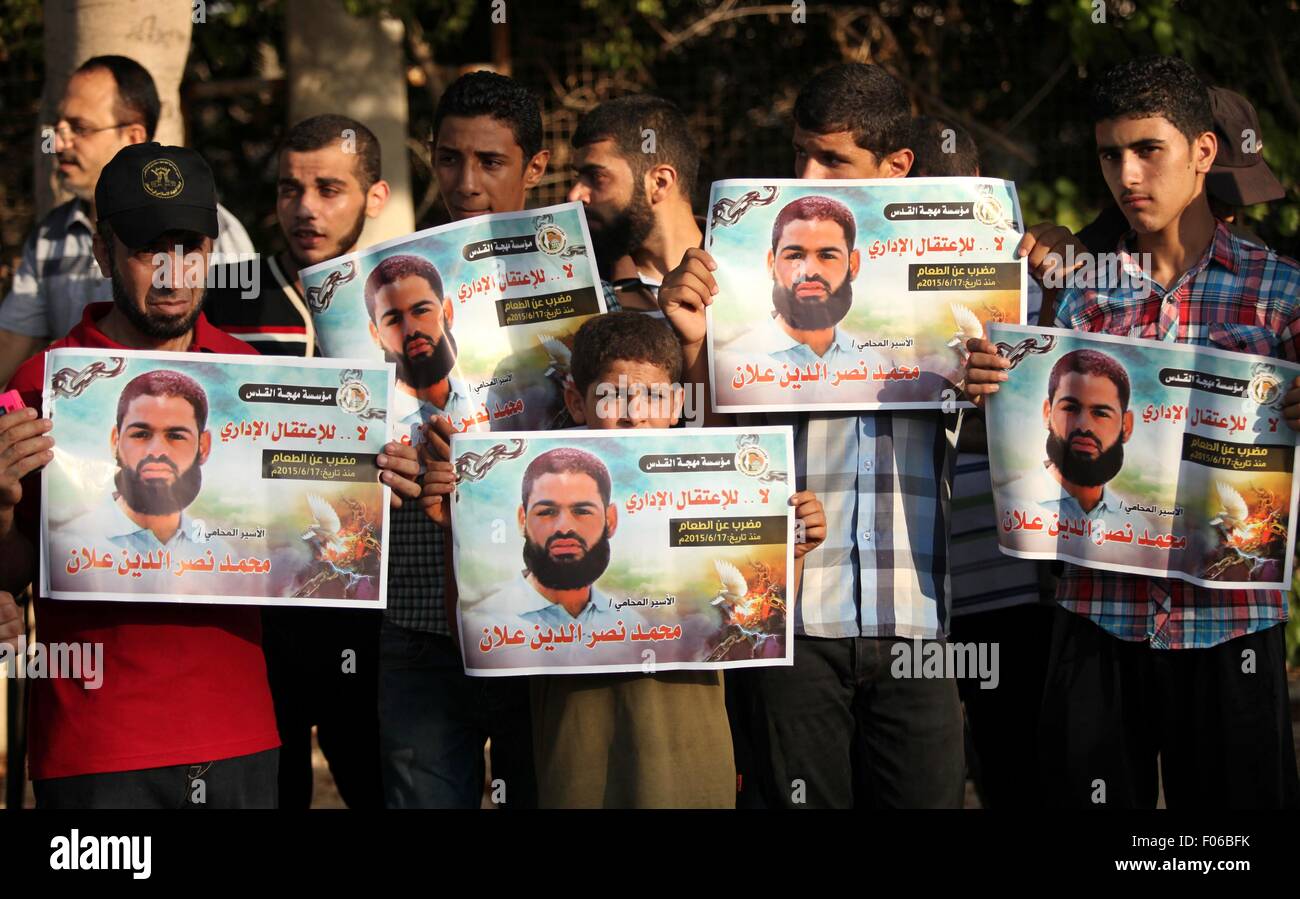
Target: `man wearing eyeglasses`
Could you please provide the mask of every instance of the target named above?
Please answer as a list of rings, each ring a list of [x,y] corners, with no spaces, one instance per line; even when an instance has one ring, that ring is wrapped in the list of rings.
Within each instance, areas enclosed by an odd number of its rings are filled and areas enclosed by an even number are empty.
[[[85,61],[70,78],[59,107],[59,121],[51,127],[60,184],[75,197],[51,211],[28,238],[10,293],[0,305],[0,384],[6,383],[22,362],[78,324],[87,303],[111,300],[111,282],[95,264],[92,251],[95,217],[94,192],[102,169],[123,147],[153,140],[161,106],[152,77],[142,65],[124,56],[98,56]],[[217,205],[219,234],[213,246],[213,255],[223,254],[229,261],[254,250],[244,227],[223,206]]]

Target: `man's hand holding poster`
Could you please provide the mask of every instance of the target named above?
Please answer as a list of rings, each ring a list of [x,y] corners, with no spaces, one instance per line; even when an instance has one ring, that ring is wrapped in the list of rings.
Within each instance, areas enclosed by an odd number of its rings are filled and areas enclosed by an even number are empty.
[[[714,404],[719,411],[953,409],[958,405],[966,339],[983,336],[987,322],[1024,322],[1024,263],[1014,255],[1023,227],[1013,183],[988,178],[910,178],[862,181],[738,180],[713,183],[706,247],[716,263],[717,296],[709,308],[708,334]]]
[[[791,664],[793,556],[793,459],[790,428],[534,432],[453,436],[450,453],[459,480],[451,512],[461,640],[466,672],[476,675],[515,675],[536,673],[635,672]]]
[[[1000,545],[1005,552],[1022,558],[1060,558],[1089,567],[1184,580],[1212,588],[1288,589],[1291,577],[1298,486],[1294,476],[1296,437],[1283,418],[1282,399],[1300,366],[1274,359],[1203,347],[1054,329],[993,325],[989,337],[1014,364],[1009,377],[985,405]]]
[[[588,317],[606,311],[581,203],[570,203],[523,212],[486,215],[425,230],[302,270],[301,276],[320,346],[326,356],[381,359],[395,363],[397,374],[393,419],[396,436],[418,444],[422,425],[435,417],[449,418],[455,431],[549,428],[563,423],[563,381],[567,374],[572,336]]]
[[[393,387],[392,365],[324,360],[87,349],[58,349],[47,355],[44,406],[54,423],[55,457],[42,473],[42,595],[53,598],[378,608],[385,607],[389,488],[380,482],[377,460],[385,445]]]

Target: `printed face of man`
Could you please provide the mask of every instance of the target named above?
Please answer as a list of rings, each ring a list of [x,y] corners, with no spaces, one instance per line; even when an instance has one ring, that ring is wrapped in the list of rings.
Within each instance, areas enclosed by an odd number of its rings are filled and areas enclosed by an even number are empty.
[[[277,190],[277,218],[290,255],[299,267],[306,267],[350,252],[360,238],[371,203],[368,192],[363,189],[358,175],[359,159],[358,154],[345,152],[340,142],[312,151],[301,152],[286,150],[280,154]]]
[[[211,448],[210,431],[199,432],[193,405],[182,396],[137,396],[127,407],[120,426],[111,431],[111,446],[119,468],[116,478],[116,488],[129,508],[142,515],[165,515],[180,512],[194,501],[201,487],[201,465],[206,462]]]
[[[1217,149],[1217,140],[1211,131],[1190,142],[1172,123],[1162,116],[1104,120],[1095,125],[1095,134],[1102,173],[1115,200],[1136,232],[1150,233],[1164,230],[1187,206],[1198,192],[1198,180],[1211,168]]]
[[[768,252],[767,263],[773,278],[773,306],[790,327],[799,330],[818,330],[832,327],[846,316],[852,303],[852,281],[857,275],[860,261],[858,250],[849,250],[843,227],[833,219],[792,220],[783,228],[776,249]]]
[[[582,471],[541,474],[533,483],[526,508],[521,506],[518,513],[519,525],[525,540],[524,561],[529,570],[543,586],[552,589],[580,589],[593,583],[603,574],[609,563],[610,553],[609,539],[617,529],[617,508],[612,504],[604,505],[596,480]]]
[[[450,331],[454,314],[451,302],[439,298],[431,284],[422,276],[413,274],[402,277],[378,290],[375,297],[374,319],[370,325],[372,337],[384,352],[386,360],[396,363],[398,379],[416,389],[428,387],[446,378],[454,366],[456,357],[456,345]]]
[[[1073,372],[1062,375],[1054,397],[1043,405],[1044,423],[1048,430],[1047,455],[1066,481],[1080,486],[1095,487],[1107,483],[1117,475],[1123,465],[1123,445],[1131,435],[1134,423],[1133,412],[1122,410],[1118,387],[1112,379],[1103,375]]]

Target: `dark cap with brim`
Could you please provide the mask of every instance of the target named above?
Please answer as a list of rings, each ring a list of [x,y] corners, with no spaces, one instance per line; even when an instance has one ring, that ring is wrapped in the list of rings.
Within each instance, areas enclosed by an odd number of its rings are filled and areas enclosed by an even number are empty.
[[[1214,198],[1232,206],[1241,207],[1282,199],[1286,194],[1286,190],[1269,168],[1262,156],[1263,143],[1257,114],[1252,104],[1242,95],[1228,89],[1215,87],[1209,90],[1216,134],[1219,144],[1215,160],[1205,182],[1207,192]]]
[[[127,246],[133,249],[148,245],[165,233],[173,231],[195,232],[215,239],[218,235],[215,186],[211,170],[201,155],[193,149],[146,143],[125,147],[104,167],[95,189],[96,215],[110,224],[115,235]]]

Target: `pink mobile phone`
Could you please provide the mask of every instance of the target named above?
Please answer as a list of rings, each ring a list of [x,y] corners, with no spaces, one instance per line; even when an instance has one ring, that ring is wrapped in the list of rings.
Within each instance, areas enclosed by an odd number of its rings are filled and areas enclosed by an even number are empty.
[[[18,411],[26,406],[17,390],[10,390],[0,394],[0,415]]]

